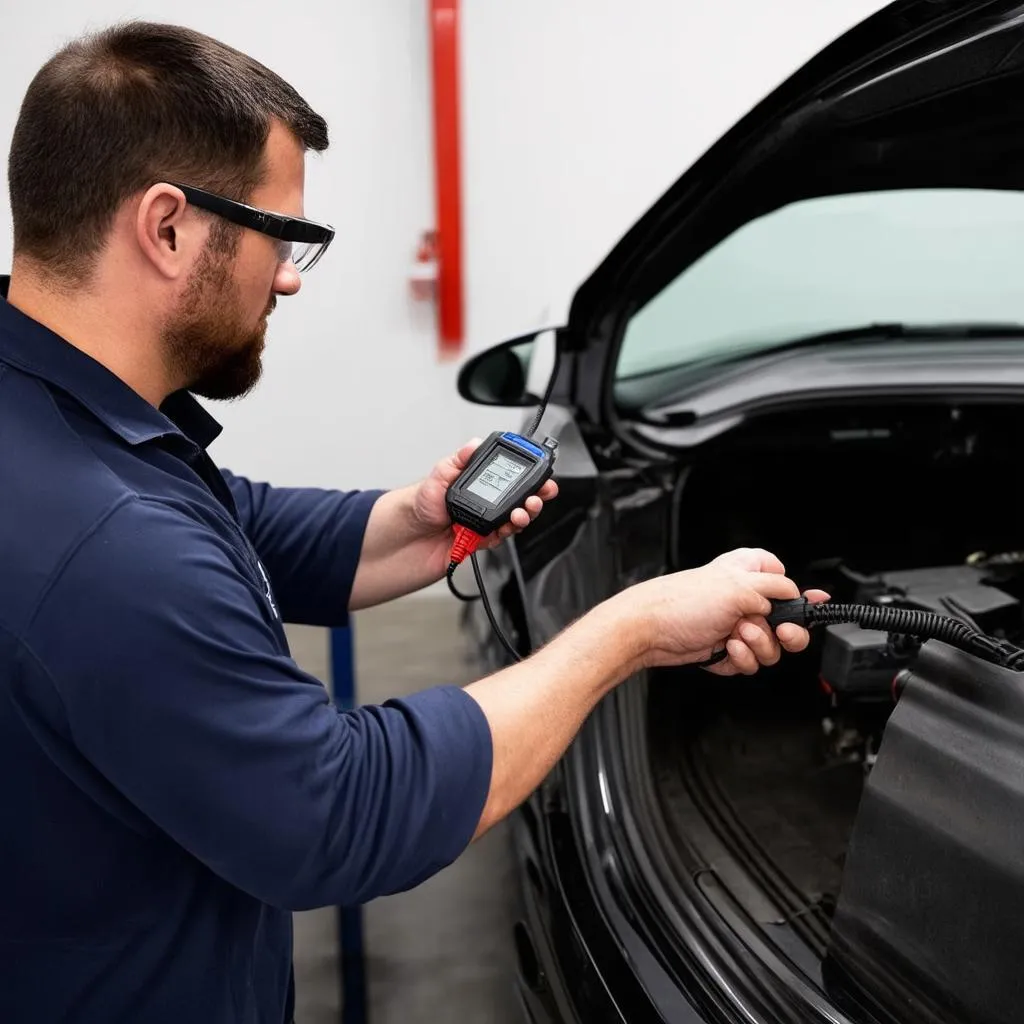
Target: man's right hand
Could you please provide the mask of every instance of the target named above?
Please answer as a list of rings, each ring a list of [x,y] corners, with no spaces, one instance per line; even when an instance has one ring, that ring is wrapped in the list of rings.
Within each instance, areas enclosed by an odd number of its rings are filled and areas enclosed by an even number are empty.
[[[771,610],[770,599],[792,599],[800,596],[797,585],[785,576],[785,568],[776,556],[761,549],[744,548],[725,553],[704,566],[649,580],[632,587],[611,599],[626,608],[641,647],[640,660],[645,667],[692,664],[706,661],[724,646],[729,656],[708,669],[719,675],[754,674],[761,665],[776,664],[783,649],[794,654],[805,649],[810,640],[807,630],[792,624],[781,625],[774,633],[764,618]],[[805,594],[812,602],[827,600],[830,595],[813,589]]]

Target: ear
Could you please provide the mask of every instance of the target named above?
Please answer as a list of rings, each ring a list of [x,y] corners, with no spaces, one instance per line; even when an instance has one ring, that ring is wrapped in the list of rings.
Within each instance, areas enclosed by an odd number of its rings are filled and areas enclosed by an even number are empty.
[[[180,189],[165,183],[151,186],[142,196],[135,219],[135,239],[141,254],[157,273],[169,279],[177,279],[186,274],[205,243],[208,230],[203,218],[196,217],[189,209],[186,199]]]

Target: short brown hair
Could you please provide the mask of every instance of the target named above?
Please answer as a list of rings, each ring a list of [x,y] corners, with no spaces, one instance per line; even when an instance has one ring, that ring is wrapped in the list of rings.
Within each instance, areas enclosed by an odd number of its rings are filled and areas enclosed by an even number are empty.
[[[263,152],[273,119],[281,120],[307,149],[322,153],[328,146],[327,124],[289,84],[256,60],[208,36],[180,26],[130,21],[78,39],[61,49],[37,72],[26,93],[14,132],[9,158],[9,181],[14,233],[14,255],[25,255],[49,273],[79,285],[84,282],[103,246],[117,210],[126,199],[160,180],[180,180],[244,201],[263,178]]]

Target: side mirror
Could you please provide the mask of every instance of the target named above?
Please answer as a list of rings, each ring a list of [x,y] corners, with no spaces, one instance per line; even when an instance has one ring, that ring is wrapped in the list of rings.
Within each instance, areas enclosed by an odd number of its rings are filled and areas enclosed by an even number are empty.
[[[512,407],[528,407],[537,404],[543,391],[536,392],[536,371],[535,358],[546,346],[537,343],[543,336],[557,333],[549,329],[511,339],[474,356],[461,368],[457,381],[458,393],[466,400],[476,404]]]

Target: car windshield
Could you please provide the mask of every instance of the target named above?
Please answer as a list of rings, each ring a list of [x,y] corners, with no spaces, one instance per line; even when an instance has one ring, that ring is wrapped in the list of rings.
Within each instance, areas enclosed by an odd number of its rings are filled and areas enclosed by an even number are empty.
[[[615,376],[621,380],[695,362],[714,361],[762,351],[811,335],[881,323],[934,326],[944,323],[1024,323],[1024,193],[1011,191],[942,189],[858,193],[799,201],[752,221],[732,234],[683,272],[632,317],[623,340]]]

